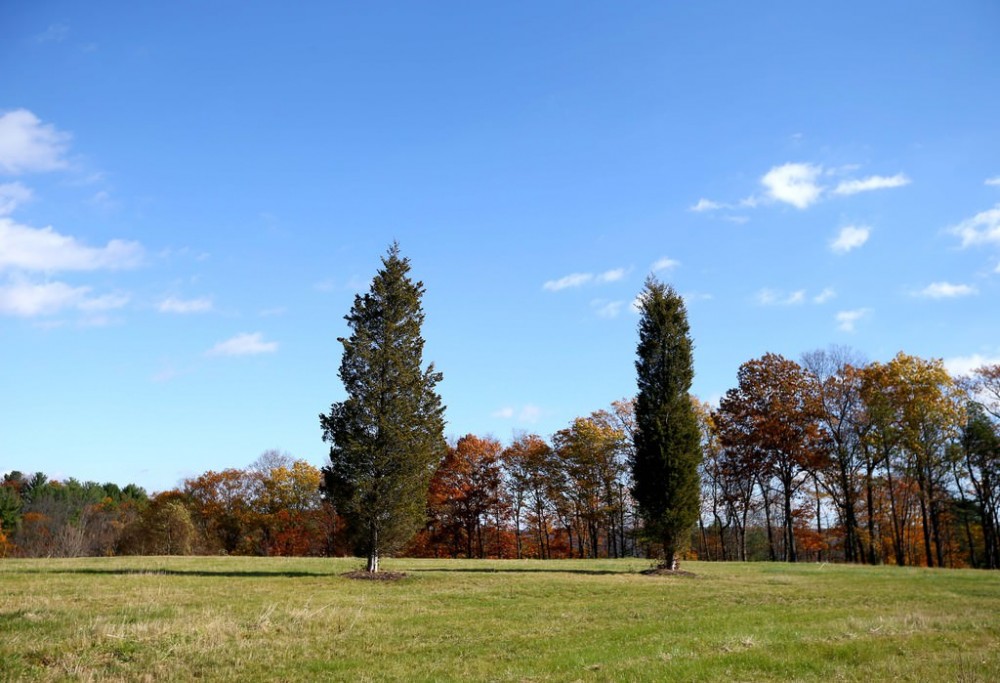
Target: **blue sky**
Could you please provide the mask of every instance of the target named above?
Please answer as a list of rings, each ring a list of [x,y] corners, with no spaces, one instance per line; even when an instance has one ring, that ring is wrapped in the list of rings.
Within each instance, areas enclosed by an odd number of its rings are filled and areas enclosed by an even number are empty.
[[[791,357],[833,344],[850,346],[875,361],[901,351],[945,360],[956,372],[1000,357],[1000,6],[993,2],[689,3],[253,3],[207,1],[163,3],[5,2],[0,13],[0,471],[15,469],[164,489],[205,470],[247,466],[265,449],[278,448],[320,466],[327,459],[316,416],[344,396],[337,374],[344,315],[395,238],[426,286],[426,356],[443,371],[449,434],[492,434],[506,441],[519,429],[547,435],[633,391],[637,317],[630,306],[651,271],[687,297],[696,363],[695,393],[712,401],[734,384],[739,364],[770,350]]]

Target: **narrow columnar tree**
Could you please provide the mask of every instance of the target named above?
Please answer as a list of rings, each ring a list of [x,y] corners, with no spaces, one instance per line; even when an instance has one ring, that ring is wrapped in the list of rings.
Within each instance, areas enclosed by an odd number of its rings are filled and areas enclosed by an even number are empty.
[[[662,567],[676,570],[678,554],[699,514],[700,479],[698,470],[702,457],[699,426],[689,394],[693,376],[692,346],[684,301],[672,288],[650,276],[638,301],[641,314],[637,352],[638,393],[635,406],[635,449],[632,457],[633,491],[647,538],[662,545]]]
[[[392,244],[366,295],[358,295],[346,319],[352,336],[340,340],[344,348],[339,374],[348,398],[332,405],[329,414],[319,416],[325,442],[331,443],[330,463],[325,469],[325,487],[340,514],[344,515],[354,536],[356,550],[368,558],[367,571],[378,572],[380,557],[401,548],[425,524],[428,484],[447,448],[444,438],[444,407],[434,387],[443,378],[432,365],[422,369],[423,340],[421,336],[423,283],[409,279],[410,261],[400,256],[398,244]]]

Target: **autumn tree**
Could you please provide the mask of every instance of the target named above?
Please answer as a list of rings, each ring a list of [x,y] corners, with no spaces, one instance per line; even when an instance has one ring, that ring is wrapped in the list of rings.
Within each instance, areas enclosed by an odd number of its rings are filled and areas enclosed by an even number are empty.
[[[501,527],[504,516],[502,510],[506,507],[500,457],[502,446],[496,439],[469,434],[459,439],[448,451],[432,479],[430,501],[431,513],[436,523],[438,534],[450,547],[454,555],[463,550],[466,557],[484,557],[488,555],[488,537],[493,536],[495,555],[499,557],[502,553]]]
[[[867,414],[861,393],[861,374],[858,370],[864,363],[847,349],[839,347],[807,353],[803,357],[803,364],[812,401],[817,410],[820,430],[820,452],[817,457],[815,473],[834,503],[844,532],[843,551],[847,562],[861,561],[865,556],[858,516],[859,500],[863,497],[860,487],[861,475],[866,466],[864,441],[868,428]],[[871,482],[871,468],[869,468],[867,482]]]
[[[521,559],[525,554],[525,534],[534,541],[537,557],[544,559],[550,556],[548,540],[549,528],[549,508],[548,493],[550,489],[550,473],[554,468],[552,447],[543,439],[536,434],[523,434],[516,437],[511,445],[502,452],[503,469],[511,503],[514,526],[517,558]]]
[[[689,395],[693,374],[692,345],[684,302],[674,289],[650,276],[639,298],[640,317],[636,367],[638,379],[638,393],[635,406],[635,449],[632,457],[633,493],[648,537],[662,545],[662,567],[676,569],[678,555],[690,529],[698,519],[700,487],[698,468],[702,458],[699,427]]]
[[[618,487],[625,465],[620,456],[625,435],[610,424],[607,414],[600,411],[587,418],[576,418],[569,428],[561,430],[554,435],[553,440],[559,464],[565,477],[564,495],[576,529],[577,544],[580,556],[599,557],[601,553],[601,541],[604,541],[604,554],[616,557],[620,555],[618,526],[620,518],[621,498]]]
[[[431,364],[423,370],[422,305],[423,283],[410,280],[410,259],[401,257],[398,244],[392,244],[366,295],[357,295],[346,320],[351,331],[350,338],[340,339],[344,349],[339,374],[348,398],[332,405],[329,413],[319,415],[324,441],[330,443],[330,463],[325,469],[325,487],[332,496],[338,511],[346,517],[355,539],[357,551],[367,556],[367,571],[378,572],[380,556],[398,550],[424,525],[428,485],[446,446],[443,436],[445,410],[435,388],[442,377]]]
[[[783,557],[792,563],[798,560],[795,540],[793,501],[798,490],[804,484],[816,453],[818,438],[817,409],[810,401],[805,374],[797,363],[776,354],[767,353],[760,358],[744,363],[738,371],[738,387],[729,390],[721,400],[719,409],[721,437],[724,446],[741,450],[754,464],[761,467],[760,473],[765,477],[775,479],[780,487],[782,505]],[[766,499],[768,482],[762,477],[759,482]],[[765,512],[768,515],[768,501],[764,500]]]

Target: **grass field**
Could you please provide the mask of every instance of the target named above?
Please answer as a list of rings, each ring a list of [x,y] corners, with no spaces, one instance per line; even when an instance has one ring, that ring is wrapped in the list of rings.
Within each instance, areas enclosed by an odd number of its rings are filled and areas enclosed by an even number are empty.
[[[0,680],[147,680],[664,681],[860,680],[1000,681],[1000,573],[856,566],[685,563],[697,577],[648,577],[636,573],[649,565],[642,561],[466,561],[388,560],[385,569],[406,571],[409,577],[397,582],[355,581],[339,575],[360,565],[356,559],[215,558],[125,558],[53,560],[0,560]]]

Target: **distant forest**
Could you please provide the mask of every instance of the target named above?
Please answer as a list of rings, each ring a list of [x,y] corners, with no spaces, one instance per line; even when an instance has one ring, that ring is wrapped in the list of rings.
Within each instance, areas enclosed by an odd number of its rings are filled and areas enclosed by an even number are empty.
[[[691,533],[687,557],[705,560],[825,561],[924,566],[1000,568],[998,505],[1000,498],[1000,365],[985,366],[958,380],[950,376],[940,361],[900,354],[886,363],[859,361],[850,350],[837,348],[806,354],[799,363],[771,353],[741,365],[737,384],[713,407],[692,397],[702,427],[702,515]],[[0,557],[209,554],[333,556],[353,554],[335,503],[326,492],[322,469],[272,450],[244,469],[213,470],[183,482],[178,488],[150,495],[138,486],[48,480],[43,474],[7,473],[0,484]],[[506,445],[489,436],[466,435],[451,443],[433,478],[427,501],[427,524],[405,551],[409,556],[481,558],[575,558],[652,556],[635,511],[629,477],[634,421],[632,401],[623,400],[576,420],[549,438],[523,433]]]

